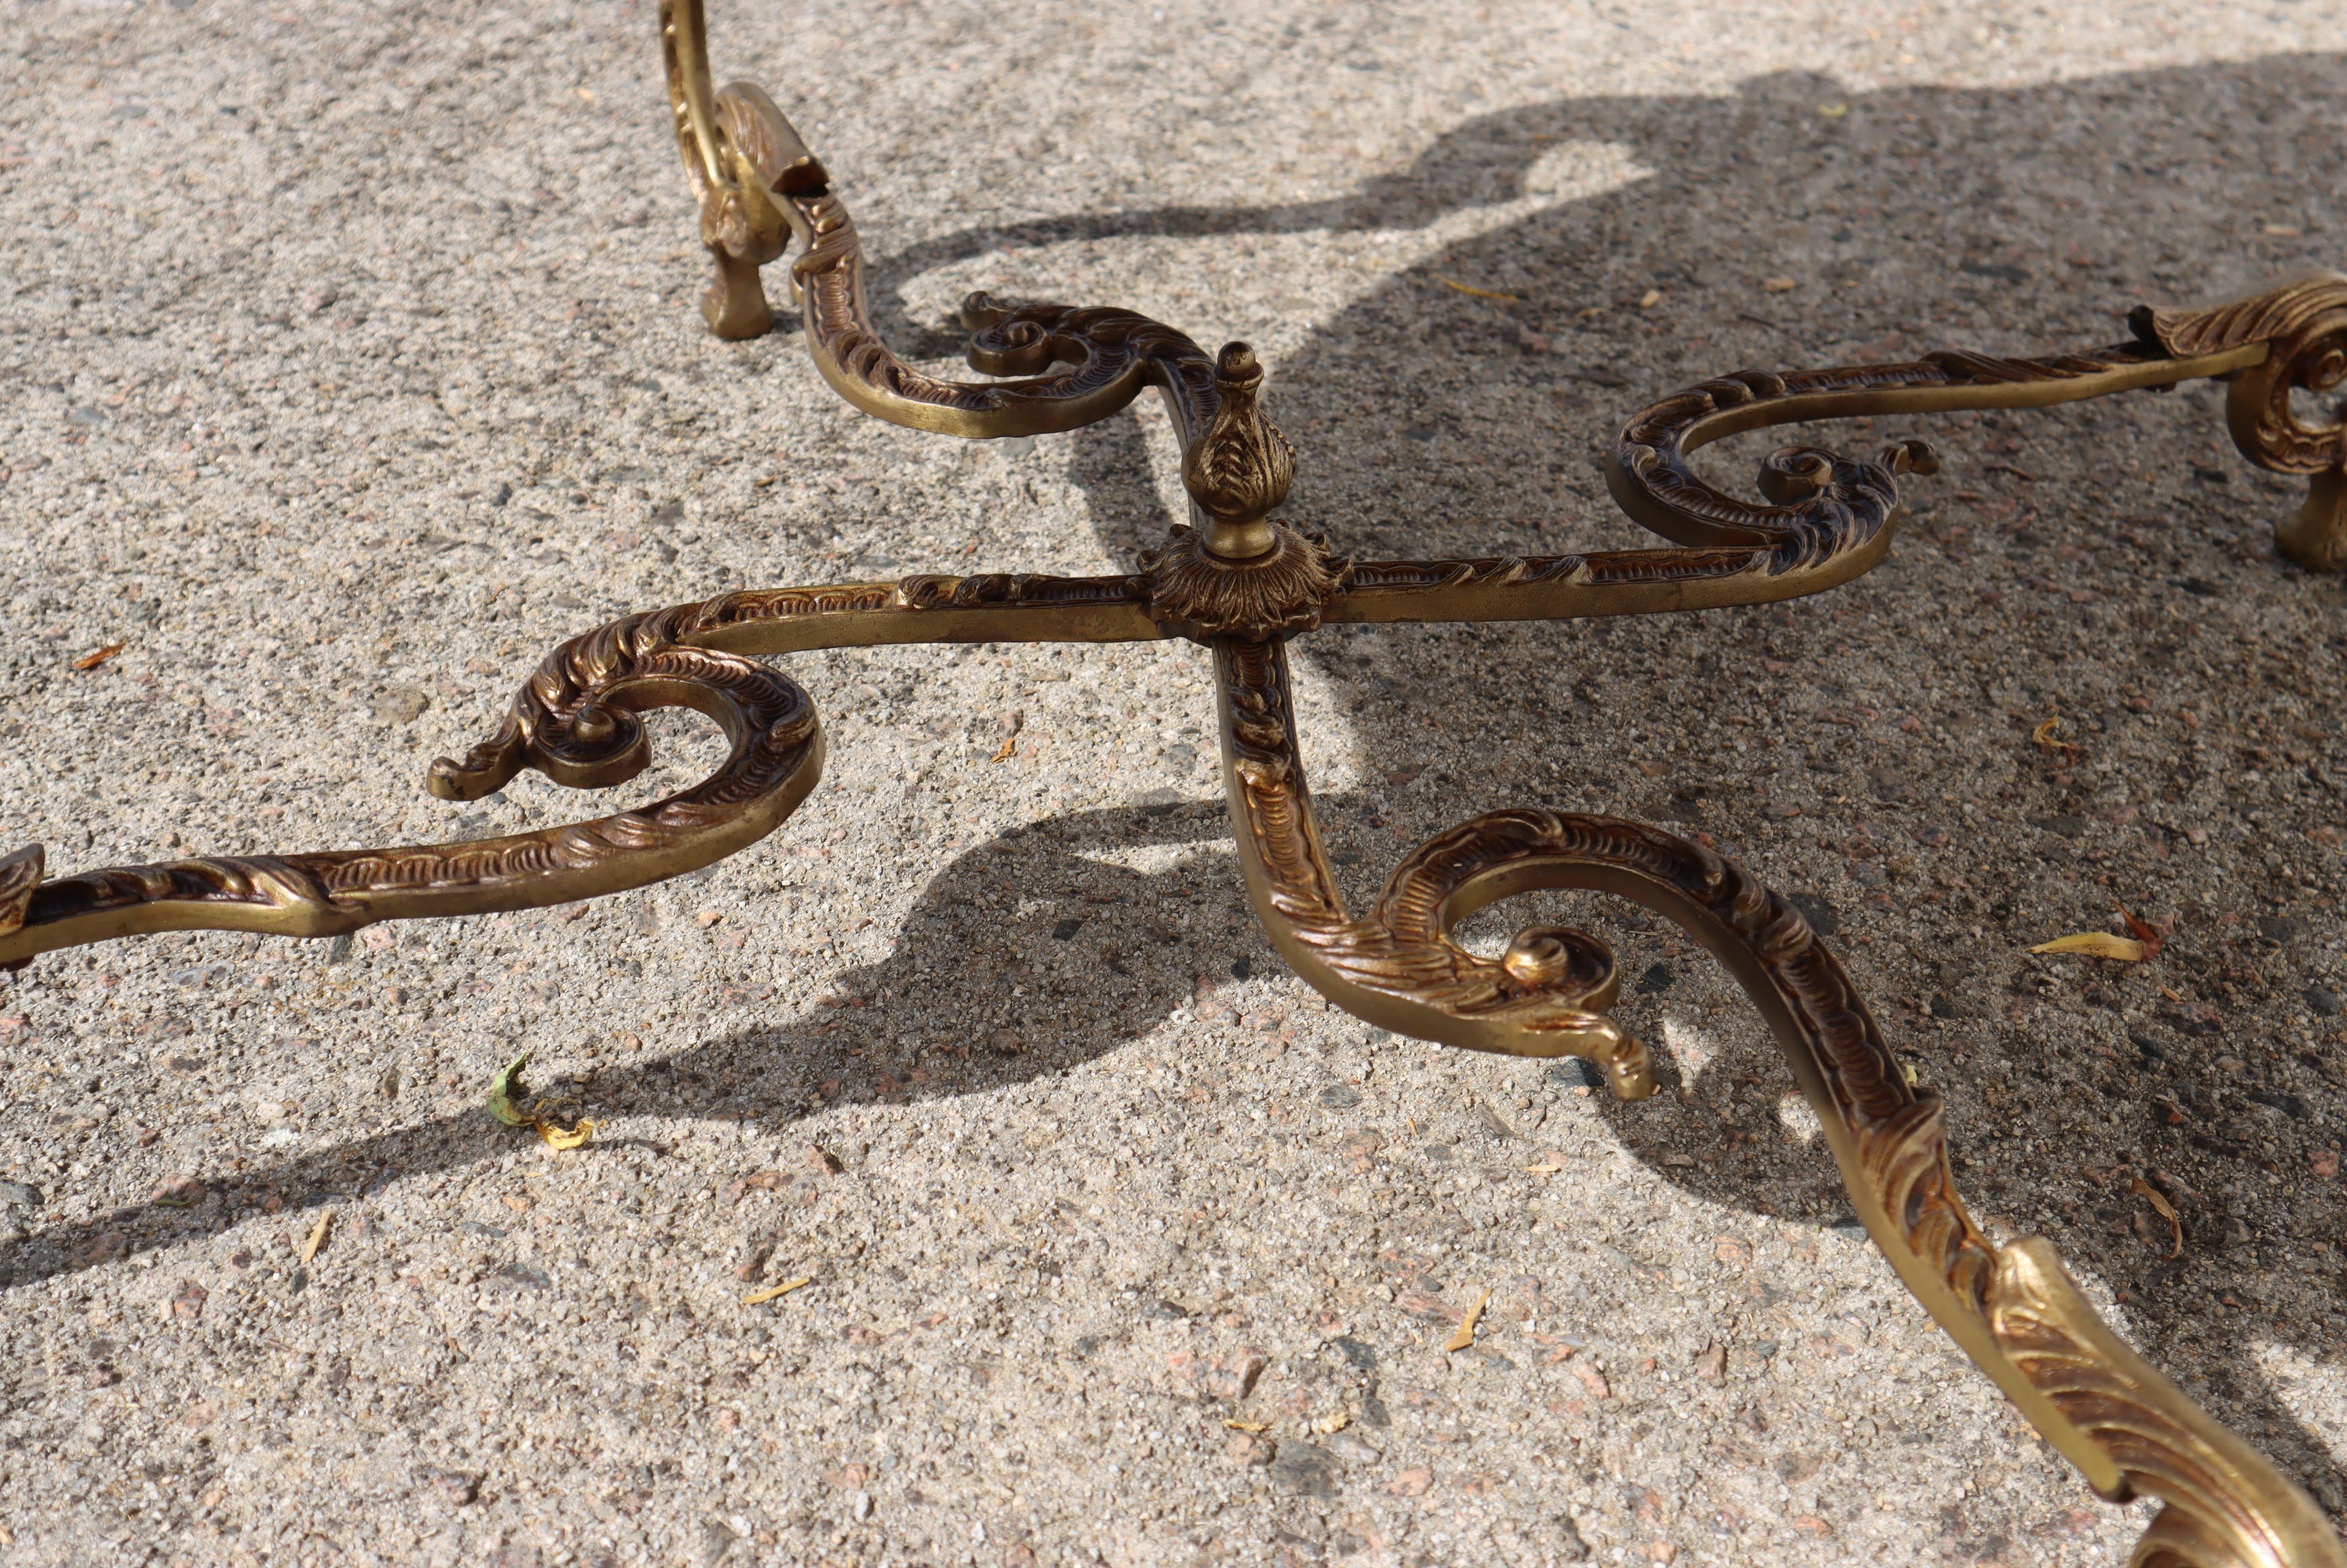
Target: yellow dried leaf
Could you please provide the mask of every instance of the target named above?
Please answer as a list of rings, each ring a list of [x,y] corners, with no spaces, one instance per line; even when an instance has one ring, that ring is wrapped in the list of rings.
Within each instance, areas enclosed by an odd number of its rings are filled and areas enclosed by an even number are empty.
[[[1638,302],[1641,309],[1651,309],[1661,302],[1663,295],[1659,289],[1650,289],[1643,294]]]
[[[305,1266],[311,1263],[327,1238],[335,1212],[329,1208],[322,1211],[299,1255],[299,1262]]]
[[[592,1119],[582,1119],[572,1128],[566,1130],[548,1120],[540,1117],[532,1123],[545,1143],[557,1151],[569,1151],[583,1146],[590,1140],[598,1125]]]
[[[2056,738],[2060,720],[2057,713],[2043,723],[2033,731],[2031,742],[2043,751],[2070,761],[2084,757],[2086,749],[2078,744]]]
[[[1774,293],[1789,292],[1798,288],[1798,282],[1794,277],[1779,275],[1763,279],[1761,284],[1764,291]]]
[[[1340,1431],[1351,1422],[1348,1414],[1339,1411],[1318,1418],[1312,1424],[1312,1430],[1317,1433],[1327,1435]]]
[[[2142,962],[2151,956],[2144,942],[2131,938],[2124,938],[2105,932],[2084,932],[2063,937],[2029,948],[2033,954],[2068,953],[2128,962]]]
[[[1258,1434],[1269,1430],[1269,1423],[1259,1421],[1247,1421],[1230,1419],[1224,1422],[1225,1429],[1254,1434]]]
[[[1829,118],[1839,118],[1846,117],[1850,112],[1850,105],[1846,102],[1835,101],[1820,104],[1819,111],[1822,117]]]
[[[993,754],[991,761],[996,764],[1003,763],[1011,759],[1017,752],[1018,738],[1015,733],[1006,736],[997,753]]]
[[[1505,302],[1522,302],[1522,297],[1514,294],[1477,287],[1437,273],[1436,280],[1452,290],[1474,297]]]
[[[1475,1343],[1475,1330],[1491,1294],[1487,1288],[1470,1308],[1459,1329],[1444,1347],[1447,1351],[1455,1352],[1472,1348]]]
[[[507,1125],[519,1127],[531,1125],[531,1119],[523,1114],[517,1102],[523,1095],[520,1075],[529,1057],[526,1051],[515,1059],[493,1078],[487,1099],[487,1109],[492,1115]]]
[[[1566,1169],[1565,1163],[1553,1155],[1542,1163],[1522,1167],[1526,1173],[1538,1175],[1553,1175],[1560,1173]]]
[[[812,1283],[811,1278],[803,1276],[791,1279],[752,1294],[743,1298],[743,1306],[753,1306],[775,1299],[803,1287]]]
[[[2170,1225],[2174,1246],[2168,1255],[2171,1260],[2180,1255],[2184,1243],[2184,1232],[2179,1214],[2167,1197],[2142,1177],[2138,1176],[2132,1179],[2131,1191],[2148,1199],[2154,1207]]]

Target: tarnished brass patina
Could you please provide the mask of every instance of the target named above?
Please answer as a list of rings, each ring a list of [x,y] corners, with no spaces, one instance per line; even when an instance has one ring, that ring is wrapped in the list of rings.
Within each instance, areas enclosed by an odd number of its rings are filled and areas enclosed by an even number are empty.
[[[443,799],[478,798],[528,766],[575,788],[618,784],[648,763],[643,712],[681,705],[710,714],[732,741],[725,763],[698,787],[631,812],[509,837],[418,847],[191,859],[49,878],[37,845],[0,859],[0,964],[108,938],[204,927],[319,938],[375,922],[546,906],[642,886],[725,857],[779,828],[817,781],[823,736],[805,692],[754,659],[820,648],[939,641],[1101,643],[1186,637],[1214,651],[1226,790],[1243,876],[1269,937],[1304,980],[1350,1012],[1392,1030],[1481,1051],[1589,1058],[1624,1100],[1655,1092],[1649,1053],[1607,1016],[1620,984],[1612,953],[1586,932],[1533,926],[1491,960],[1462,948],[1452,930],[1473,909],[1533,888],[1589,888],[1641,902],[1674,920],[1727,966],[1775,1031],[1870,1236],[1928,1312],[2105,1498],[2164,1501],[2133,1561],[2210,1568],[2347,1568],[2347,1556],[2312,1501],[2140,1359],[2089,1308],[2045,1241],[1990,1242],[1953,1192],[1940,1095],[1909,1082],[1836,959],[1792,907],[1727,859],[1655,827],[1544,809],[1479,815],[1411,852],[1366,915],[1347,909],[1321,844],[1296,740],[1285,641],[1327,623],[1581,619],[1768,603],[1845,584],[1883,559],[1901,518],[1898,477],[1937,466],[1924,442],[1899,441],[1866,456],[1788,446],[1763,460],[1758,504],[1724,494],[1696,476],[1688,455],[1720,437],[1798,421],[2051,405],[2211,377],[2229,380],[2229,424],[2241,453],[2265,468],[2310,477],[2309,501],[2277,530],[2281,548],[2317,570],[2347,566],[2347,428],[2309,421],[2291,395],[2347,379],[2347,276],[2319,275],[2214,310],[2137,310],[2127,343],[2037,360],[1943,352],[1907,364],[1726,375],[1661,400],[1627,423],[1606,466],[1611,491],[1626,514],[1677,548],[1442,560],[1351,561],[1278,520],[1296,457],[1261,406],[1262,366],[1243,343],[1211,355],[1182,333],[1130,312],[969,298],[962,313],[976,383],[933,379],[896,357],[872,326],[856,231],[825,169],[764,92],[743,84],[712,92],[700,0],[664,0],[661,20],[676,130],[716,272],[703,312],[719,336],[753,336],[773,324],[760,269],[796,249],[788,273],[815,367],[848,403],[896,424],[974,439],[1069,430],[1101,420],[1153,388],[1171,410],[1193,515],[1131,574],[1088,578],[990,574],[734,593],[618,620],[559,647],[519,692],[500,731],[460,763],[436,763],[429,785]]]

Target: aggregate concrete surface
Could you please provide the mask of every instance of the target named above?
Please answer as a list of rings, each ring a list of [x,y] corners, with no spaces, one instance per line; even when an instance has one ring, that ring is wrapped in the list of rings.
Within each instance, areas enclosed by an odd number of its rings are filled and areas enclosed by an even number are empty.
[[[828,776],[784,829],[705,875],[588,906],[301,942],[208,933],[46,956],[0,988],[0,1562],[489,1563],[2119,1563],[2151,1509],[2101,1505],[1955,1352],[1865,1242],[1760,1022],[1712,963],[1665,926],[1594,900],[1536,899],[1476,917],[1475,942],[1561,912],[1615,942],[1666,1091],[1617,1106],[1565,1065],[1480,1058],[1382,1035],[1319,1003],[1257,935],[1227,847],[1202,651],[1163,646],[852,651],[789,661],[826,714]],[[1125,569],[1180,497],[1169,428],[1153,404],[1081,434],[980,446],[887,427],[837,403],[789,332],[729,345],[701,328],[703,263],[664,105],[651,5],[19,4],[0,43],[0,566],[5,839],[47,845],[52,874],[170,856],[477,836],[610,808],[531,775],[469,808],[426,796],[425,764],[482,739],[544,650],[608,618],[733,588],[972,569]],[[1930,4],[734,4],[712,20],[720,71],[764,84],[825,156],[868,239],[883,324],[925,366],[953,364],[949,307],[968,289],[1125,305],[1265,356],[1269,408],[1301,449],[1291,516],[1362,556],[1486,554],[1643,542],[1605,500],[1595,460],[1640,404],[1725,370],[2108,343],[2134,302],[2204,302],[2347,256],[2347,11],[2336,3]],[[2238,457],[2210,385],[2047,412],[1829,431],[1850,446],[1926,432],[1948,456],[1886,565],[1827,598],[1662,621],[1323,630],[1297,645],[1305,726],[1332,844],[1357,897],[1426,835],[1507,803],[1620,812],[1707,835],[1811,911],[1921,1077],[1948,1090],[1961,1184],[1996,1235],[2046,1235],[2125,1334],[2333,1511],[2347,1505],[2340,1152],[2347,1104],[2347,737],[2339,718],[2347,591],[2270,548],[2300,489]],[[521,1050],[600,1130],[565,1153],[484,1113],[488,1078]],[[2173,930],[2149,964],[2028,956],[2031,944],[2116,923],[2115,903]],[[634,800],[697,778],[719,753],[705,724],[675,717]],[[1711,470],[1741,487],[1760,446],[1739,442]],[[1442,1348],[1488,1291],[1473,1348]]]

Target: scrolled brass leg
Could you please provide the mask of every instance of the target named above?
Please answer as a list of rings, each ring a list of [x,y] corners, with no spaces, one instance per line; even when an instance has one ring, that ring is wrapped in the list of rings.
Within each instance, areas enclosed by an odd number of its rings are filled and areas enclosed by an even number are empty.
[[[443,759],[432,768],[431,787],[445,799],[478,799],[529,766],[571,787],[603,788],[637,775],[651,759],[640,715],[657,707],[692,707],[719,723],[732,744],[723,764],[701,784],[636,810],[516,835],[427,845],[232,857],[199,857],[44,879],[45,857],[36,845],[0,860],[0,964],[19,964],[44,951],[121,937],[176,929],[231,929],[309,938],[340,935],[382,920],[466,915],[559,904],[649,885],[717,861],[765,835],[783,823],[819,778],[824,744],[814,704],[794,682],[743,657],[677,642],[677,610],[630,617],[561,645],[531,679],[497,734],[458,763]]]
[[[2227,402],[2228,428],[2241,455],[2268,471],[2309,476],[2310,496],[2300,510],[2276,527],[2277,547],[2309,569],[2329,572],[2347,569],[2347,412],[2334,403],[2326,416],[2311,415],[2299,405],[2299,393],[2321,398],[2347,385],[2347,274],[2317,273],[2228,304],[2192,310],[2138,309],[2131,318],[2138,334],[2178,354],[2219,352],[2255,343],[2268,346],[2266,357],[2233,376]]]
[[[1285,648],[1277,642],[1227,642],[1214,645],[1227,793],[1243,876],[1259,917],[1275,946],[1307,981],[1348,1010],[1389,1030],[1470,1049],[1534,1057],[1585,1056],[1600,1066],[1617,1094],[1633,1100],[1654,1092],[1653,1074],[1645,1049],[1604,1015],[1619,992],[1619,974],[1605,946],[1585,933],[1544,926],[1519,932],[1501,959],[1482,958],[1450,939],[1455,921],[1491,900],[1549,884],[1533,860],[1511,855],[1521,831],[1539,832],[1536,814],[1494,814],[1424,845],[1395,870],[1373,915],[1358,917],[1346,909],[1320,839],[1296,735]],[[1499,860],[1507,863],[1496,877],[1481,874]]]
[[[1854,1207],[1883,1255],[1934,1319],[2106,1499],[2155,1498],[2165,1503],[2132,1558],[2139,1568],[2347,1568],[2347,1558],[2317,1505],[2261,1455],[2204,1412],[2096,1317],[2045,1240],[2030,1237],[1998,1247],[1977,1227],[1954,1190],[1942,1102],[1935,1091],[1911,1085],[1839,963],[1792,906],[1724,857],[1650,826],[1613,818],[1549,811],[1499,812],[1471,820],[1430,841],[1397,868],[1375,917],[1350,920],[1327,891],[1299,781],[1242,753],[1235,764],[1244,867],[1274,938],[1308,980],[1342,1005],[1382,1024],[1414,1007],[1428,1038],[1540,1055],[1538,1025],[1510,1037],[1496,1023],[1564,1022],[1557,1009],[1525,1015],[1448,935],[1458,916],[1491,898],[1540,887],[1591,890],[1629,897],[1669,917],[1721,960],[1767,1020],[1822,1125]],[[1604,1061],[1625,1099],[1653,1089],[1642,1047],[1598,1015],[1614,999],[1602,981],[1579,990],[1572,1048]],[[1496,965],[1535,983],[1563,978],[1562,933],[1534,927],[1510,947],[1539,961]],[[1266,748],[1272,733],[1258,706],[1242,747]],[[1625,1091],[1622,1063],[1635,1048],[1644,1078]],[[1223,668],[1244,671],[1246,658],[1231,650]]]
[[[1954,1190],[1940,1095],[1911,1083],[1840,964],[1797,909],[1727,858],[1656,828],[1619,819],[1542,809],[1490,812],[1430,839],[1396,866],[1372,915],[1347,911],[1318,837],[1296,741],[1283,646],[1232,642],[1215,647],[1226,780],[1242,872],[1266,933],[1309,985],[1369,1022],[1447,1043],[1532,1057],[1574,1053],[1595,1060],[1624,1100],[1653,1093],[1654,1074],[1644,1046],[1606,1016],[1620,989],[1613,955],[1587,934],[1554,926],[1524,928],[1495,961],[1460,948],[1452,930],[1473,909],[1532,889],[1583,889],[1630,898],[1670,918],[1722,962],[1768,1021],[1822,1126],[1854,1208],[1884,1256],[1932,1317],[2105,1498],[2157,1497],[2165,1502],[2134,1562],[2194,1568],[2347,1568],[2347,1556],[2312,1501],[2147,1365],[2095,1316],[2045,1241],[2028,1237],[1999,1249],[1976,1225]]]
[[[752,658],[827,647],[938,641],[1142,641],[1163,635],[1145,615],[1146,584],[1136,578],[914,577],[893,582],[736,592],[614,621],[561,644],[525,683],[496,734],[458,759],[435,762],[428,785],[443,800],[478,800],[528,768],[570,788],[608,788],[637,776],[651,759],[641,714],[664,706],[693,708],[719,723],[732,744],[724,763],[701,784],[636,810],[502,838],[393,848],[181,860],[45,878],[46,857],[36,845],[0,857],[0,965],[18,965],[45,951],[121,937],[179,929],[234,929],[298,937],[336,936],[381,920],[458,916],[559,904],[646,886],[714,863],[775,831],[818,781],[825,747],[815,707],[801,687]]]
[[[726,339],[755,338],[771,329],[773,315],[763,287],[761,267],[783,255],[790,236],[787,223],[775,200],[774,183],[801,178],[813,161],[764,92],[740,83],[714,92],[708,59],[705,23],[701,0],[661,0],[661,32],[675,132],[700,212],[700,238],[713,260],[715,275],[702,302],[702,314],[714,334]]]

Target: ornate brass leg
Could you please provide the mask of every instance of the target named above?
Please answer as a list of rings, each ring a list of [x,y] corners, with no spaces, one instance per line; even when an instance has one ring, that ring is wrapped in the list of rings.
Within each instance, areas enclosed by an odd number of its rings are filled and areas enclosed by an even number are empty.
[[[812,788],[819,776],[824,748],[815,712],[805,692],[777,673],[733,655],[680,645],[673,611],[631,617],[564,644],[540,666],[497,736],[458,763],[436,763],[430,784],[443,799],[478,799],[529,766],[567,785],[599,788],[633,778],[651,760],[639,713],[661,707],[693,707],[720,723],[733,744],[724,764],[701,785],[635,811],[517,835],[443,845],[227,858],[199,858],[92,872],[46,881],[40,846],[16,851],[0,876],[0,964],[19,965],[43,951],[118,937],[189,928],[249,930],[299,937],[333,937],[381,920],[442,917],[547,906],[644,886],[713,863],[774,831]]]
[[[1395,872],[1373,916],[1358,919],[1345,909],[1319,839],[1295,733],[1285,649],[1277,643],[1242,642],[1214,648],[1225,780],[1242,872],[1258,916],[1279,952],[1310,984],[1348,1010],[1389,1030],[1471,1049],[1536,1057],[1579,1055],[1596,1061],[1619,1095],[1642,1099],[1655,1090],[1649,1053],[1604,1016],[1620,988],[1610,953],[1583,932],[1536,927],[1517,934],[1503,959],[1485,959],[1458,946],[1449,935],[1455,919],[1494,899],[1544,885],[1540,863],[1511,854],[1510,815],[1487,817],[1420,851]]]
[[[2233,377],[2227,409],[2229,429],[2239,452],[2269,471],[2310,476],[2310,497],[2297,512],[2276,528],[2277,546],[2311,570],[2337,571],[2347,566],[2347,415],[2335,405],[2327,418],[2310,420],[2294,404],[2295,392],[2318,396],[2336,392],[2347,379],[2347,275],[2322,272],[2229,304],[2199,310],[2137,309],[2131,321],[2139,336],[2178,355],[2218,352],[2254,342],[2268,344],[2268,356]]]
[[[760,336],[771,328],[773,316],[761,282],[760,268],[782,255],[789,238],[786,227],[768,191],[774,181],[805,177],[789,147],[774,142],[764,133],[782,118],[760,90],[740,84],[712,94],[701,0],[664,0],[661,9],[661,38],[675,130],[700,209],[701,237],[715,265],[715,277],[701,302],[704,318],[716,336],[733,340]],[[819,165],[812,177],[821,183]],[[808,165],[803,147],[795,150]]]
[[[1724,963],[1769,1024],[1824,1131],[1856,1211],[1892,1268],[1948,1334],[2106,1500],[2155,1497],[2166,1503],[2133,1554],[2135,1564],[2347,1567],[2347,1557],[2313,1501],[2137,1356],[2092,1312],[2045,1240],[2025,1237],[1999,1249],[1978,1229],[1953,1189],[1940,1095],[1910,1084],[1840,966],[1797,910],[1728,860],[1660,830],[1619,819],[1549,811],[1499,812],[1473,819],[1422,846],[1396,869],[1371,919],[1349,920],[1331,890],[1287,728],[1276,650],[1222,650],[1226,758],[1242,861],[1259,913],[1302,976],[1349,1010],[1433,1039],[1538,1056],[1571,1050],[1607,1061],[1618,1092],[1652,1090],[1643,1051],[1625,1071],[1627,1037],[1603,1019],[1616,973],[1610,953],[1585,934],[1539,928],[1518,934],[1499,963],[1464,953],[1449,936],[1455,920],[1492,898],[1534,888],[1582,888],[1627,897],[1671,918]]]

